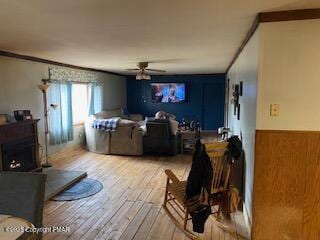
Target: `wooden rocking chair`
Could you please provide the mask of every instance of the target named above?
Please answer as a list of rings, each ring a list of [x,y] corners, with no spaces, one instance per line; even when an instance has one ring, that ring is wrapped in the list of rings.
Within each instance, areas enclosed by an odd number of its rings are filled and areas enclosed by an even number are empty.
[[[166,212],[176,226],[186,234],[189,238],[197,240],[201,238],[194,234],[191,230],[187,229],[188,220],[192,220],[189,214],[188,203],[185,202],[186,181],[180,181],[172,171],[166,168],[165,172],[167,176],[167,182],[166,186],[164,202],[163,207]],[[228,142],[217,142],[215,143],[205,144],[207,154],[209,155],[213,168],[213,175],[212,186],[210,196],[210,205],[214,206],[218,205],[218,210],[214,214],[216,213],[218,217],[220,217],[223,197],[227,190],[230,173],[230,164],[226,158],[226,154]],[[173,215],[172,209],[175,213]],[[170,210],[168,207],[169,204]],[[178,220],[180,217],[180,221]],[[173,216],[176,215],[177,217]]]

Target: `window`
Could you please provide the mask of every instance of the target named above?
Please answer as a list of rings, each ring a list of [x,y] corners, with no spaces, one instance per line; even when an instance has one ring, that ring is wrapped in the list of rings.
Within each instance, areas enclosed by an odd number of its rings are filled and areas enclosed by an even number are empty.
[[[72,85],[72,107],[73,123],[74,125],[84,123],[88,115],[88,84],[75,83],[73,84]]]

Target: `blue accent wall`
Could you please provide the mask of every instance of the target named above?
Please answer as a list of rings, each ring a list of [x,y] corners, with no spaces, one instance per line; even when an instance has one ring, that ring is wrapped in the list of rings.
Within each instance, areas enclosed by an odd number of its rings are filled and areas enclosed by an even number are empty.
[[[176,115],[178,122],[183,118],[190,120],[196,120],[200,121],[202,129],[209,130],[215,130],[219,127],[223,126],[224,122],[225,81],[225,74],[218,74],[214,75],[169,75],[157,76],[153,75],[151,81],[146,80],[140,81],[135,80],[135,76],[127,76],[127,106],[130,113],[140,113],[146,116],[154,116],[156,112],[161,110]],[[151,88],[150,84],[155,82],[167,83],[170,82],[186,83],[186,103],[151,103]]]

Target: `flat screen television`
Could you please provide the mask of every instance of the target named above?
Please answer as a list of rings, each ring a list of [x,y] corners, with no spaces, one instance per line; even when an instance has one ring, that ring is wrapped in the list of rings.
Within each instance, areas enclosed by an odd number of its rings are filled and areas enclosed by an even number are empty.
[[[186,88],[185,83],[151,83],[151,98],[152,102],[157,103],[182,103],[186,101]]]

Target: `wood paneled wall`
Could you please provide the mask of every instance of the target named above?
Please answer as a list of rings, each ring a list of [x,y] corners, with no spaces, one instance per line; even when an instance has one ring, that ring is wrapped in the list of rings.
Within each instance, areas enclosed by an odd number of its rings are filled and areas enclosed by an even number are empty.
[[[256,134],[255,157],[254,189],[253,198],[253,214],[252,239],[262,240],[266,239],[271,240],[281,239],[316,240],[320,240],[320,132],[290,131],[269,131],[257,130]]]

